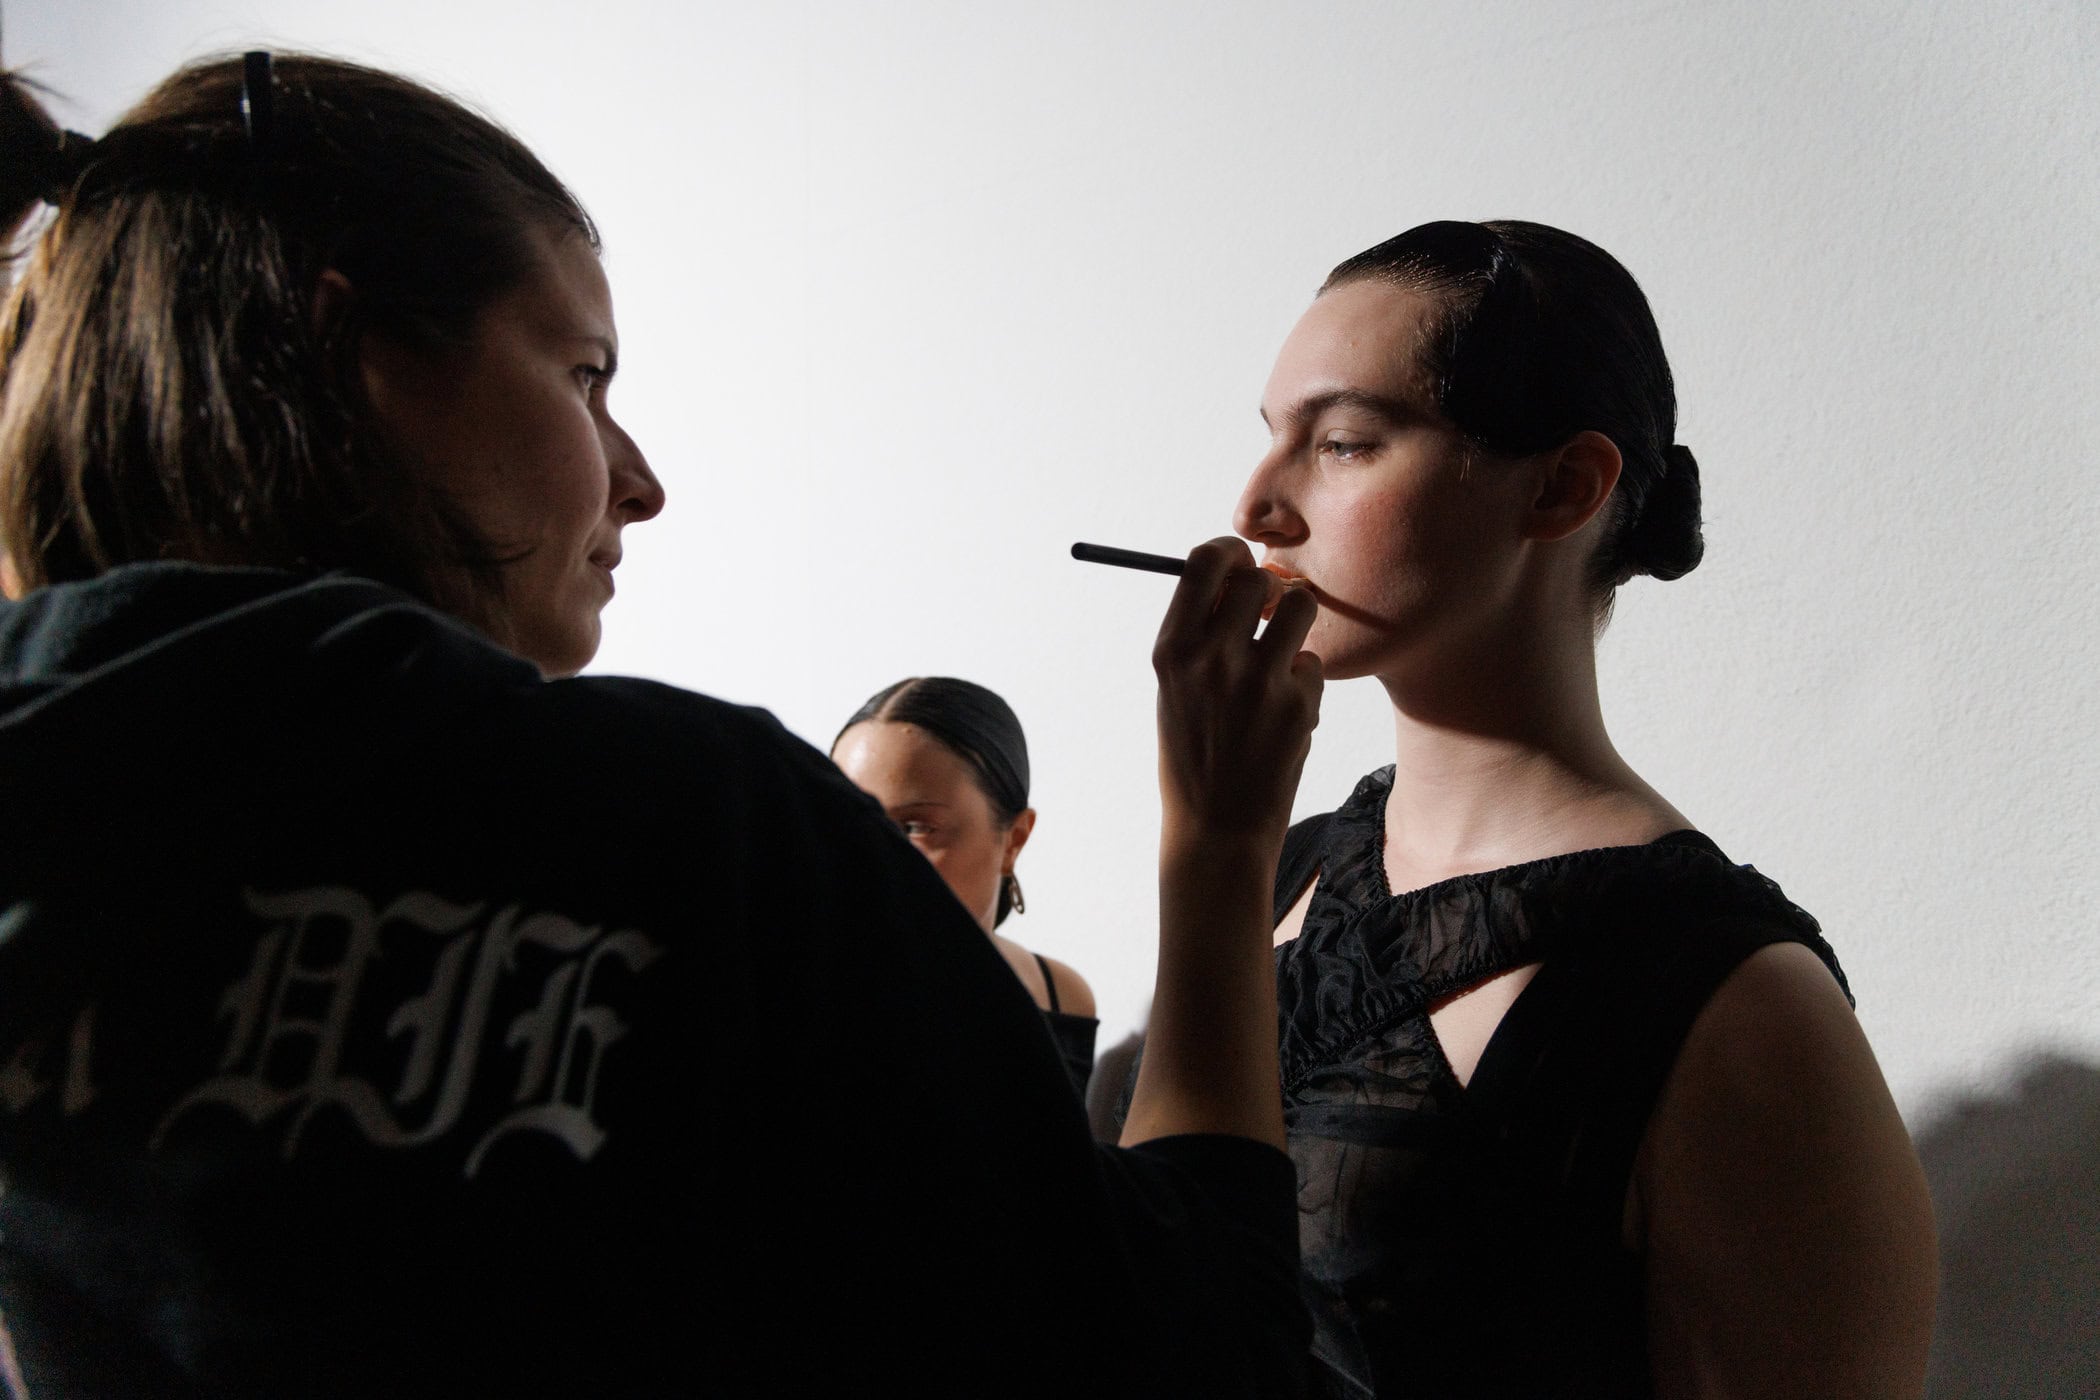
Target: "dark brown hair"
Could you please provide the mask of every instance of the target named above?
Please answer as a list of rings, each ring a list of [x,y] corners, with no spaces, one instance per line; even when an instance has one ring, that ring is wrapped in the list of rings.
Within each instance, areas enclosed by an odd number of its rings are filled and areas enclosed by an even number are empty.
[[[288,54],[246,71],[269,85],[249,92],[241,57],[205,61],[174,73],[98,141],[65,137],[17,77],[0,77],[1,228],[19,229],[37,198],[56,212],[30,250],[0,320],[0,543],[26,587],[85,578],[131,561],[172,559],[367,573],[485,624],[473,599],[441,596],[462,566],[478,588],[493,585],[496,561],[419,471],[383,439],[360,391],[356,346],[366,332],[430,349],[467,339],[477,313],[530,272],[539,230],[571,231],[597,247],[595,228],[574,196],[513,136],[447,97],[401,77],[334,59]],[[315,301],[323,273],[332,269],[352,285],[347,313],[319,326]]]
[[[1320,291],[1360,280],[1385,281],[1432,293],[1441,305],[1423,353],[1439,410],[1478,447],[1506,455],[1527,455],[1559,445],[1585,429],[1602,433],[1618,447],[1624,463],[1592,569],[1592,586],[1607,599],[1617,585],[1638,574],[1673,580],[1694,568],[1703,554],[1698,466],[1689,449],[1674,443],[1677,410],[1674,383],[1648,303],[1633,277],[1609,253],[1580,237],[1549,226],[1519,221],[1476,223],[1445,221],[1420,225],[1341,263]]]
[[[909,677],[873,694],[843,725],[832,747],[855,725],[870,720],[917,726],[967,763],[998,824],[1009,828],[1029,804],[1030,770],[1026,741],[1018,717],[1002,697],[980,684],[952,677]],[[1012,910],[1010,886],[1002,881],[994,921],[995,928]]]

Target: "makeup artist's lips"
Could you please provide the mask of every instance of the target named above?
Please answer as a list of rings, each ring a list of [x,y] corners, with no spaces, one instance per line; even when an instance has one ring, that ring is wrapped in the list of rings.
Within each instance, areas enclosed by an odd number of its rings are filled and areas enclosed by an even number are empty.
[[[588,562],[601,571],[606,585],[609,591],[617,591],[612,572],[618,567],[622,556],[619,551],[615,550],[610,552],[591,555]]]

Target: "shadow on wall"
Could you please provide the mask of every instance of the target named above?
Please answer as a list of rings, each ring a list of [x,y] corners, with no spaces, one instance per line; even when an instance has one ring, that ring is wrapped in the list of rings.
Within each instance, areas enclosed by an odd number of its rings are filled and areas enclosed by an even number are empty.
[[[1966,1400],[2010,1396],[2059,1397],[2100,1396],[2100,1067],[2048,1054],[2030,1063],[2008,1097],[1954,1101],[1933,1118],[1916,1140],[1937,1212],[1943,1274],[1927,1390],[1928,1400]]]

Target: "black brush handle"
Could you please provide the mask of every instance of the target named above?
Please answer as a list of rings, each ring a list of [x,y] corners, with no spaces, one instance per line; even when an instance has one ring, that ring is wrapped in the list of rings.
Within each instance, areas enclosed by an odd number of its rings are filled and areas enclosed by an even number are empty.
[[[1184,573],[1185,559],[1087,543],[1074,543],[1071,548],[1071,556],[1077,560],[1163,574],[1178,577]]]

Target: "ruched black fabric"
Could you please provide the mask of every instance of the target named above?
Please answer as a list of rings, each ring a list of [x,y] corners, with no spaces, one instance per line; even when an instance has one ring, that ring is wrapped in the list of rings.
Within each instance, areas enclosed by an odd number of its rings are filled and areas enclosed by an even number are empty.
[[[1383,813],[1393,769],[1366,776],[1342,808],[1291,829],[1274,897],[1278,922],[1317,877],[1300,937],[1277,950],[1282,1075],[1291,1154],[1297,1167],[1305,1296],[1315,1316],[1315,1351],[1331,1394],[1352,1397],[1625,1397],[1649,1395],[1640,1257],[1622,1245],[1622,1218],[1633,1161],[1662,1085],[1697,1012],[1740,961],[1774,941],[1805,943],[1845,982],[1814,920],[1753,869],[1731,863],[1706,836],[1684,830],[1647,845],[1585,851],[1449,880],[1394,897],[1383,870]],[[1460,1086],[1432,1030],[1429,1011],[1445,997],[1529,963],[1541,967],[1491,1038],[1468,1085]]]

